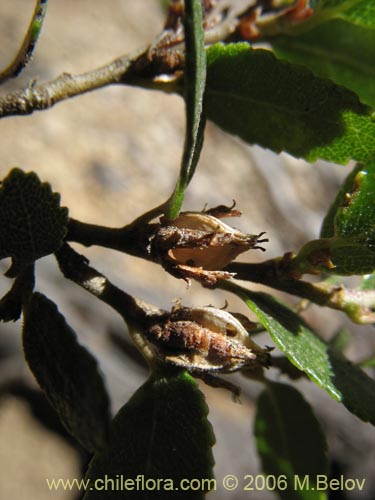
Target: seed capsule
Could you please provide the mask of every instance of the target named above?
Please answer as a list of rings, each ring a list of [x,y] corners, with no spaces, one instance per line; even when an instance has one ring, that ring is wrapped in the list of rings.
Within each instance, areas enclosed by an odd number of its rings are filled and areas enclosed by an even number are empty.
[[[158,358],[167,363],[183,367],[193,372],[231,372],[249,366],[269,365],[269,352],[261,348],[251,340],[247,332],[240,322],[228,312],[211,307],[192,308],[182,307],[176,307],[171,313],[168,319],[160,323],[152,325],[145,336],[152,345]]]
[[[195,278],[207,286],[214,286],[218,279],[229,279],[234,275],[220,270],[230,263],[241,253],[253,248],[260,248],[257,244],[268,240],[260,240],[261,235],[253,235],[245,234],[229,226],[210,213],[227,217],[238,216],[240,212],[221,206],[203,213],[189,212],[182,213],[174,220],[170,222],[162,220],[162,224],[156,232],[152,240],[151,251],[155,259],[159,261],[171,274],[184,279]]]

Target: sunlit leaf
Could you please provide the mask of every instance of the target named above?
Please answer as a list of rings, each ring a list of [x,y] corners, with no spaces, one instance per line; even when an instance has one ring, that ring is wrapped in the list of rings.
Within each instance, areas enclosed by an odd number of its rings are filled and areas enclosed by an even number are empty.
[[[358,25],[371,28],[375,28],[375,0],[319,0],[319,2],[316,16],[318,19],[335,18],[341,18]]]
[[[314,29],[298,36],[282,36],[271,39],[272,46],[277,56],[290,62],[305,65],[314,72],[317,76],[329,78],[336,83],[344,86],[357,93],[362,102],[375,107],[375,64],[375,35],[373,31],[359,27],[343,20],[333,20],[318,26]]]
[[[221,287],[238,295],[256,315],[258,319],[269,333],[276,344],[295,366],[306,373],[310,379],[326,390],[335,399],[343,403],[348,409],[362,420],[371,422],[375,426],[375,381],[369,377],[358,367],[350,362],[340,353],[329,346],[294,312],[267,294],[252,292],[232,283],[226,282]]]
[[[283,150],[311,161],[321,158],[339,163],[345,163],[352,158],[363,161],[368,160],[375,152],[375,120],[370,108],[360,103],[356,95],[331,81],[314,76],[310,71],[300,66],[277,60],[271,52],[263,49],[251,49],[248,44],[241,43],[228,45],[216,44],[209,48],[207,53],[208,69],[205,99],[207,116],[225,130],[240,137],[250,143],[257,143],[278,152]]]
[[[295,260],[295,268],[305,272],[317,271],[340,275],[369,274],[375,270],[375,228],[374,224],[375,212],[374,194],[375,190],[375,159],[364,165],[358,164],[348,176],[328,212],[323,223],[321,234],[322,238],[308,242],[300,251]]]

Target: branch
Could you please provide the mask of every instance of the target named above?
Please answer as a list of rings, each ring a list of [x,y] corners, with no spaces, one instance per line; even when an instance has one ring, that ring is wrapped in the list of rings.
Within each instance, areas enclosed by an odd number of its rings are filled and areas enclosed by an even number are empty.
[[[316,304],[345,312],[353,322],[363,324],[375,323],[375,290],[348,289],[341,285],[333,285],[327,282],[313,283],[301,280],[299,275],[292,271],[290,264],[294,258],[287,253],[284,257],[273,259],[259,263],[233,263],[227,266],[223,271],[233,273],[236,279],[259,283],[306,299]],[[147,223],[149,216],[142,221],[142,217],[122,228],[110,228],[83,223],[73,219],[69,219],[66,241],[73,241],[88,246],[96,245],[120,251],[150,261],[160,263],[150,251],[150,245],[151,237],[155,234],[158,224]]]
[[[61,271],[66,278],[74,282],[110,306],[121,315],[129,327],[143,330],[147,326],[164,315],[165,311],[131,296],[114,285],[102,274],[95,269],[89,266],[87,259],[75,251],[67,244],[63,244],[55,254],[57,260]]]
[[[8,116],[32,114],[34,111],[45,110],[66,99],[113,84],[126,84],[170,92],[181,92],[181,88],[177,82],[185,63],[184,34],[180,27],[183,12],[177,8],[177,12],[170,12],[171,20],[162,33],[148,47],[138,50],[132,54],[124,55],[101,67],[79,75],[64,73],[49,82],[37,84],[33,80],[22,90],[11,93],[0,99],[0,118]],[[205,46],[228,39],[233,33],[239,21],[239,16],[247,8],[243,2],[238,3],[234,0],[220,1],[213,11],[211,4],[207,4],[205,30]],[[39,14],[44,16],[46,0],[39,0],[29,29],[22,46],[15,60],[3,73],[3,80],[19,74],[21,61],[24,66],[28,61],[37,38],[35,27]],[[248,0],[248,4],[253,6],[255,0]]]
[[[148,260],[153,260],[148,250],[150,242],[151,235],[153,235],[158,224],[151,224],[145,223],[141,217],[131,224],[122,228],[112,228],[84,223],[74,219],[69,219],[66,240],[79,243],[87,247],[95,245],[119,251]]]
[[[235,263],[231,264],[224,269],[227,271],[236,274],[236,279],[255,282],[304,298],[319,305],[342,311],[348,315],[353,322],[364,324],[370,324],[375,323],[375,290],[348,289],[341,285],[333,285],[329,283],[312,283],[304,281],[292,276],[288,271],[289,257],[287,253],[283,258],[272,259],[258,264],[246,263]]]
[[[122,56],[107,64],[101,67],[79,75],[74,76],[68,73],[64,73],[55,79],[43,84],[36,84],[35,81],[30,82],[26,88],[20,91],[13,92],[0,99],[0,118],[6,116],[31,114],[37,110],[43,110],[51,107],[55,104],[66,99],[112,84],[124,83],[127,72],[130,72],[132,65],[144,51],[146,49],[141,49],[132,54]]]
[[[13,61],[5,69],[0,72],[0,84],[11,78],[17,77],[30,61],[38,39],[40,34],[46,12],[48,0],[37,0],[36,6],[34,10],[32,18],[25,36],[21,46]]]

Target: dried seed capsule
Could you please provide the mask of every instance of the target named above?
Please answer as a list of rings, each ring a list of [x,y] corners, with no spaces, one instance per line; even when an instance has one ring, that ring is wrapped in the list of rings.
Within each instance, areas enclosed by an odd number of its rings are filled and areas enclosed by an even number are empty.
[[[267,365],[269,361],[268,351],[261,348],[251,340],[247,332],[239,321],[228,312],[211,307],[192,308],[178,307],[173,309],[168,319],[164,321],[151,326],[146,335],[152,346],[158,358],[167,363],[183,367],[193,372],[231,372],[247,366]]]
[[[225,224],[218,218],[211,215],[209,211],[200,213],[196,212],[185,212],[171,222],[165,221],[157,230],[152,240],[151,251],[155,259],[161,263],[163,267],[174,275],[185,279],[194,278],[208,286],[216,284],[218,279],[229,278],[234,275],[220,270],[234,260],[239,254],[252,248],[262,248],[256,245],[266,240],[260,240],[261,235],[251,235],[245,234]],[[226,211],[221,207],[217,208],[221,208],[214,213],[221,213],[227,217],[240,214],[230,209]]]

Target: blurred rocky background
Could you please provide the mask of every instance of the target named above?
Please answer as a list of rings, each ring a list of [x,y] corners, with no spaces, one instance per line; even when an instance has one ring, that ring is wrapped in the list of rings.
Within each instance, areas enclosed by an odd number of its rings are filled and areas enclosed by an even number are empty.
[[[111,226],[122,226],[166,199],[173,188],[179,167],[184,131],[184,103],[180,97],[114,85],[59,104],[54,108],[25,117],[10,117],[0,121],[0,173],[3,178],[12,166],[35,172],[59,192],[72,217],[83,221]],[[233,225],[249,233],[268,232],[267,252],[252,251],[246,258],[252,260],[274,257],[288,251],[295,251],[309,239],[317,237],[321,220],[349,168],[320,162],[312,165],[283,154],[278,156],[257,147],[250,147],[208,123],[201,163],[186,196],[186,209],[199,210],[205,206],[230,205],[234,199],[244,216]],[[21,323],[0,325],[0,498],[16,500],[73,500],[77,495],[67,491],[49,492],[45,478],[78,478],[88,458],[64,432],[38,389],[23,360],[20,338]],[[63,0],[50,0],[43,30],[32,62],[20,77],[1,86],[1,94],[24,87],[30,80],[47,81],[64,72],[75,74],[89,70],[146,44],[162,29],[163,11],[159,0]],[[37,262],[37,289],[51,297],[76,331],[80,339],[98,358],[112,397],[114,413],[147,378],[147,370],[132,352],[122,320],[111,309],[61,277],[53,257]],[[374,499],[375,433],[371,426],[360,421],[313,384],[299,381],[298,385],[311,403],[327,434],[334,471],[352,478],[366,478],[366,491],[331,498]],[[240,302],[221,292],[209,292],[194,284],[188,289],[183,281],[172,278],[155,265],[110,250],[98,248],[85,249],[76,245],[89,258],[92,264],[123,289],[160,307],[170,308],[174,299],[181,299],[184,304],[223,306],[228,299],[231,309],[247,312]],[[229,394],[202,386],[210,408],[210,419],[215,428],[217,440],[214,450],[218,481],[228,474],[255,474],[261,471],[252,436],[255,399],[261,387],[237,376],[233,378],[243,387],[242,404],[233,403]],[[306,319],[328,339],[343,325],[352,331],[353,341],[345,353],[354,361],[362,359],[375,348],[373,327],[354,327],[342,314],[312,306],[305,313]],[[31,0],[1,0],[0,5],[0,67],[8,64],[19,46],[34,7]],[[276,498],[271,492],[225,492],[219,489],[208,496],[213,500],[252,498],[270,500]],[[1,275],[0,290],[4,294],[12,282]],[[271,343],[267,334],[258,339],[262,345]],[[281,294],[286,303],[296,304],[296,299]],[[0,270],[4,273],[10,262],[2,261]],[[284,380],[272,369],[271,376]]]

